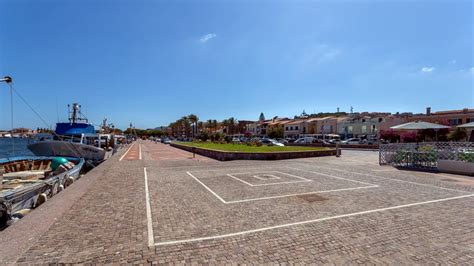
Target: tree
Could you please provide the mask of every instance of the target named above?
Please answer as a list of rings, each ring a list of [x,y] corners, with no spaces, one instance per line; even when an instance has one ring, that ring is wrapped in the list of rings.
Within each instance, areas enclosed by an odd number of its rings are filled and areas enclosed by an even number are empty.
[[[392,129],[391,129],[384,131],[383,129],[380,133],[380,138],[386,140],[390,142],[396,142],[400,140],[400,135]]]
[[[456,130],[455,130],[450,133],[449,132],[448,139],[451,140],[458,141],[463,140],[467,138],[467,130],[465,128],[461,128],[457,127]]]
[[[259,117],[259,121],[261,122],[265,121],[265,117],[263,113],[262,111]]]
[[[236,125],[235,119],[234,117],[230,117],[227,121],[228,121],[228,125],[229,131],[228,129],[228,134],[233,135],[235,132],[235,123]]]
[[[212,125],[215,133],[217,131],[218,125],[219,124],[217,120],[213,119],[215,120],[212,120]]]
[[[271,127],[268,132],[268,137],[271,138],[275,139],[279,138],[283,138],[284,134],[283,126],[274,126],[276,127]]]
[[[228,134],[229,132],[228,128],[229,122],[227,119],[224,119],[221,123],[224,128],[225,132],[224,133]]]
[[[195,137],[195,133],[197,133],[197,123],[199,119],[196,115],[192,114],[191,114],[187,117],[188,119],[192,125],[192,135],[193,139]]]

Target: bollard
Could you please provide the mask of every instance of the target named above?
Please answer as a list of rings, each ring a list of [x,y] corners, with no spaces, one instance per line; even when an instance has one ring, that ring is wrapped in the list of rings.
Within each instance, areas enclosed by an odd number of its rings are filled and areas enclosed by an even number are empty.
[[[193,158],[195,158],[195,153],[196,149],[197,148],[193,147],[192,146]]]
[[[338,142],[336,145],[336,157],[340,157],[341,153],[340,145]]]

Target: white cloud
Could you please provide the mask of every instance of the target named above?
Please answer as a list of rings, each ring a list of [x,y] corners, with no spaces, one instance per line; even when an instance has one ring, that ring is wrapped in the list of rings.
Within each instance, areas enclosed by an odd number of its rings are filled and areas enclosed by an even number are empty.
[[[307,50],[304,56],[304,62],[308,63],[313,62],[315,62],[319,64],[324,62],[333,60],[341,54],[341,50],[338,49],[330,46],[326,44],[319,44],[314,46]]]
[[[435,67],[423,67],[421,70],[422,72],[429,73],[433,72],[435,69]]]
[[[217,35],[213,33],[208,33],[210,34],[207,34],[201,37],[199,40],[201,43],[205,43],[212,39],[217,37]]]
[[[458,62],[454,59],[453,60],[452,59],[450,63],[453,65],[454,65]]]

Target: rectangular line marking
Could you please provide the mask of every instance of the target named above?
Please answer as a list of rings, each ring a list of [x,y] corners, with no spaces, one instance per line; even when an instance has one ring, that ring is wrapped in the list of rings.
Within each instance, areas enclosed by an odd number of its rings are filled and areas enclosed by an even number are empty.
[[[252,172],[240,173],[228,174],[226,175],[246,184],[253,187],[256,186],[265,186],[282,184],[286,184],[302,182],[310,182],[314,180],[307,179],[299,176],[298,176],[278,171],[269,171],[265,172]],[[301,179],[300,181],[291,181],[279,182],[260,184],[252,184],[241,179],[235,176],[236,175],[241,175],[246,174],[250,175],[258,173],[277,173]],[[369,184],[372,185],[374,184]]]
[[[226,175],[237,180],[246,184],[250,186],[252,186],[254,185],[250,183],[245,181],[230,174],[228,174]]]
[[[227,174],[227,176],[231,177],[250,186],[254,187],[259,186],[268,186],[272,185],[287,184],[294,183],[305,182],[309,182],[313,180],[309,180],[302,178],[300,178],[305,180],[294,181],[276,182],[272,183],[258,184],[252,184],[234,176],[235,175]]]
[[[280,180],[281,178],[275,175],[271,174],[256,174],[258,175],[254,175],[251,177],[258,179],[262,181],[272,180],[276,179]],[[267,176],[269,178],[264,178],[263,176]]]
[[[145,188],[146,202],[146,208],[147,222],[148,246],[150,247],[155,245],[154,242],[154,236],[152,222],[151,205],[150,207],[149,192],[148,188],[147,171],[145,166],[144,171]]]
[[[462,193],[469,193],[468,191],[464,191],[455,189],[441,187],[433,185],[408,181],[397,179],[384,177],[368,174],[353,172],[351,172],[343,170],[330,168],[314,165],[311,166],[317,167],[328,170],[338,171],[351,174],[355,174],[360,175],[372,177],[382,179],[398,182],[400,182],[418,185],[428,187],[457,192]],[[310,172],[312,171],[304,170],[302,171],[306,171]],[[359,181],[354,181],[357,182],[361,182]],[[319,172],[314,172],[317,173]]]
[[[308,224],[313,223],[337,219],[374,213],[393,210],[416,206],[448,201],[471,197],[473,198],[474,194],[468,194],[470,195],[465,195],[441,199],[427,201],[395,206],[364,211],[340,215],[333,216],[322,218],[298,222],[266,227],[250,230],[243,231],[232,233],[213,236],[187,239],[171,241],[167,241],[156,243],[155,246],[162,246],[178,244],[195,242],[209,240],[220,239],[230,237],[239,236],[247,234],[256,233],[276,229]]]
[[[240,200],[228,201],[225,200],[216,193],[188,171],[186,173],[196,180],[198,182],[203,186],[223,203],[226,204],[231,204],[247,202],[254,201],[271,199],[276,198],[280,198],[293,196],[310,194],[327,193],[333,192],[344,191],[363,189],[379,187],[380,186],[372,184],[369,186],[359,187],[347,188],[330,190],[322,191],[316,191],[300,193],[290,194],[281,195],[265,197],[258,198],[244,199]],[[292,183],[299,182],[307,182],[305,181],[292,181]],[[245,183],[246,182],[241,180],[241,181]],[[258,186],[256,185],[250,185],[253,186]],[[279,184],[281,183],[276,183]]]
[[[348,181],[362,184],[369,185],[376,185],[374,184],[373,184],[365,182],[355,180],[341,177],[331,175],[318,172],[301,169],[292,167],[288,167],[288,168],[305,172],[308,172],[317,174],[333,178]]]
[[[257,198],[246,199],[240,200],[230,201],[226,201],[226,204],[238,203],[254,201],[270,199],[288,197],[302,195],[315,194],[326,193],[344,191],[352,190],[365,189],[379,187],[378,185],[374,185],[372,186],[357,187],[351,188],[335,189],[333,190],[319,191],[300,193],[290,194],[273,196]],[[302,181],[297,181],[300,182],[304,182]]]
[[[291,176],[305,181],[314,181],[309,179],[308,179],[295,175],[282,172],[278,171],[274,171],[277,173],[281,173],[280,174]]]
[[[121,157],[119,160],[119,161],[123,161],[122,160],[130,150],[135,144],[134,142]]]

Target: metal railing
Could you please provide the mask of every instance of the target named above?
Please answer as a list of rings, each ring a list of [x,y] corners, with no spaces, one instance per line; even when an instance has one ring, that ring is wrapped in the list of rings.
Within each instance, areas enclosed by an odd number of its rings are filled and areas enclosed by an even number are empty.
[[[474,142],[423,142],[419,143],[403,143],[383,144],[379,146],[379,165],[392,165],[398,167],[420,169],[437,170],[439,160],[443,160],[464,161],[474,163]]]

